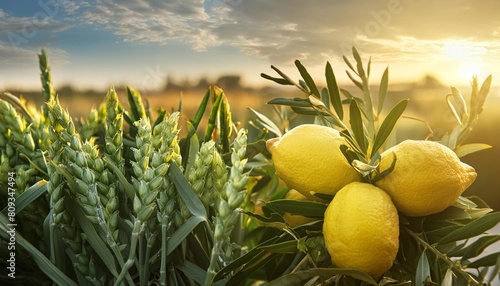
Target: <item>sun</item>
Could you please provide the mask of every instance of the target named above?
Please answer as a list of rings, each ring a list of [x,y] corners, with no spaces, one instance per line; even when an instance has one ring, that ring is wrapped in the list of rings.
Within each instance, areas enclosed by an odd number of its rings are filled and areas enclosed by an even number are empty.
[[[467,41],[455,40],[448,40],[443,44],[442,49],[442,54],[443,58],[450,62],[453,67],[452,72],[456,78],[460,78],[460,80],[469,80],[473,77],[481,73],[481,67],[484,65],[480,56],[483,52],[483,49]]]
[[[453,60],[458,60],[466,58],[471,55],[471,51],[467,49],[464,42],[454,41],[446,41],[443,46],[442,48],[442,52],[445,58],[447,58]]]

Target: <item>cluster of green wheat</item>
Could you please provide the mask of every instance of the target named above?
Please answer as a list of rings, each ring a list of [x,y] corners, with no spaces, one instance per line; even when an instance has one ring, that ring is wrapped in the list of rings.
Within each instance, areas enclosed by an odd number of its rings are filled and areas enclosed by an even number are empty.
[[[110,89],[98,110],[92,109],[88,117],[77,123],[61,105],[53,87],[47,56],[43,51],[39,56],[44,103],[40,110],[28,106],[25,102],[10,94],[4,94],[0,100],[1,206],[5,206],[7,201],[7,173],[16,173],[16,211],[18,256],[16,283],[26,283],[68,285],[172,285],[197,284],[212,285],[215,275],[231,261],[234,246],[230,235],[241,214],[235,210],[242,205],[249,173],[246,169],[247,134],[244,129],[237,130],[231,120],[229,106],[222,90],[211,86],[195,119],[188,122],[189,132],[186,138],[179,138],[179,111],[168,113],[161,109],[155,121],[142,102],[139,91],[127,87],[130,112],[124,109],[114,89]],[[197,138],[197,127],[211,98],[213,103],[204,141]],[[1,218],[2,237],[0,249],[5,252],[7,221],[4,213]],[[9,284],[11,277],[1,276],[2,281]]]

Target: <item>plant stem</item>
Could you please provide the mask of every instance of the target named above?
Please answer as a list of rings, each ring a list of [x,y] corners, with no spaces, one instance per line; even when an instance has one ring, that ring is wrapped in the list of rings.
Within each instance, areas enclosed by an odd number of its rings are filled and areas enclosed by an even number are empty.
[[[468,285],[480,285],[480,283],[473,278],[469,273],[465,271],[461,268],[459,262],[458,264],[450,260],[446,255],[442,253],[434,247],[421,238],[416,234],[412,231],[407,228],[404,228],[406,232],[412,236],[415,240],[433,253],[440,259],[444,261],[449,267],[459,273],[467,281]]]
[[[121,271],[120,274],[114,284],[114,286],[119,286],[122,281],[130,268],[133,266],[137,256],[136,251],[139,236],[142,231],[144,224],[139,220],[135,220],[130,242],[130,246],[129,257],[127,261]]]
[[[161,221],[161,229],[162,233],[161,244],[162,245],[161,252],[160,276],[160,285],[162,286],[166,286],[167,284],[167,269],[166,271],[167,265],[167,239],[168,223],[169,219],[168,215],[163,215]]]
[[[222,243],[218,241],[216,241],[212,249],[211,254],[210,265],[207,271],[207,274],[204,285],[207,286],[212,285],[213,280],[217,272],[216,270],[218,265],[217,260],[223,255],[222,250]]]

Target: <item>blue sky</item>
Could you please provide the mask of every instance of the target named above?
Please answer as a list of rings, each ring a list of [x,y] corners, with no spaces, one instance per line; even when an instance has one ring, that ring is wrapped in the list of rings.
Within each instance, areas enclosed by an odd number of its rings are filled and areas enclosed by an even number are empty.
[[[479,1],[465,0],[457,1],[405,0],[355,1],[243,0],[125,0],[121,1],[99,0],[27,0],[21,1],[5,0],[0,3],[0,89],[20,87],[27,88],[40,88],[36,53],[43,48],[49,53],[56,85],[69,84],[82,88],[106,88],[112,85],[132,84],[140,89],[153,89],[163,86],[167,76],[180,80],[187,78],[195,81],[204,76],[213,79],[222,74],[240,73],[245,83],[259,85],[268,83],[258,75],[262,72],[271,73],[269,66],[273,64],[294,75],[293,60],[298,58],[309,68],[316,78],[322,78],[325,61],[331,61],[340,81],[345,80],[342,55],[347,53],[350,46],[355,45],[365,57],[372,56],[374,80],[378,78],[384,68],[389,64],[392,81],[416,80],[429,72],[448,85],[465,85],[475,73],[481,79],[492,73],[498,86],[495,75],[500,73],[500,1],[491,0]]]

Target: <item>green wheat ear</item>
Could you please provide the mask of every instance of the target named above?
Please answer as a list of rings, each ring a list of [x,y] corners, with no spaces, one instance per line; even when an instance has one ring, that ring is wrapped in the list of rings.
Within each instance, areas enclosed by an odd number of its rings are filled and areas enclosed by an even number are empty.
[[[105,138],[104,157],[115,164],[122,173],[124,172],[125,163],[123,156],[123,124],[124,110],[119,101],[118,97],[114,88],[111,88],[108,92],[106,96]]]
[[[231,157],[232,166],[230,172],[228,180],[221,192],[219,197],[215,204],[216,217],[214,219],[214,245],[212,249],[211,256],[210,265],[207,271],[205,285],[211,285],[216,274],[221,267],[219,261],[223,261],[224,266],[232,260],[232,249],[230,237],[233,229],[240,215],[236,210],[243,202],[245,195],[246,186],[249,174],[243,172],[248,159],[245,158],[247,143],[247,133],[245,129],[240,129],[233,143]]]
[[[195,160],[191,168],[188,172],[188,180],[190,184],[195,192],[200,198],[204,204],[206,209],[208,210],[208,208],[213,202],[209,191],[213,185],[213,179],[208,177],[209,172],[213,161],[216,150],[214,141],[203,142],[195,158]]]
[[[90,140],[93,136],[97,136],[100,131],[104,128],[106,117],[106,104],[101,104],[98,109],[92,108],[89,114],[80,129],[80,133],[83,140]]]

